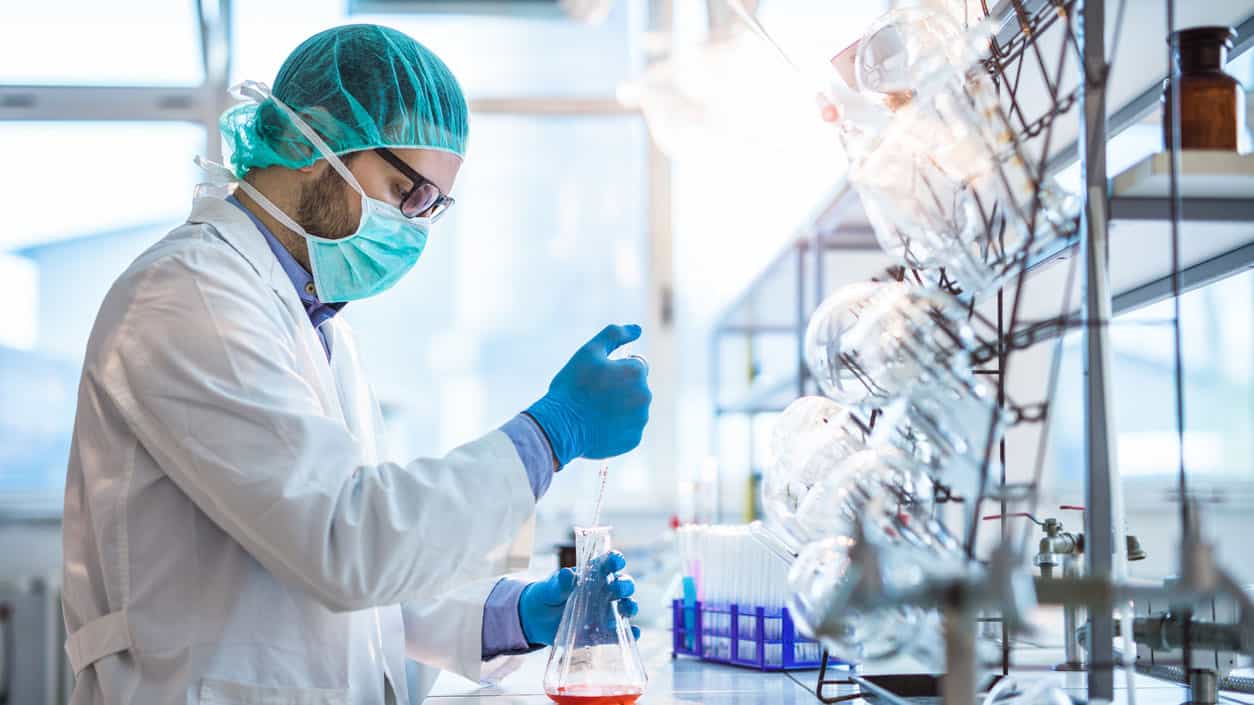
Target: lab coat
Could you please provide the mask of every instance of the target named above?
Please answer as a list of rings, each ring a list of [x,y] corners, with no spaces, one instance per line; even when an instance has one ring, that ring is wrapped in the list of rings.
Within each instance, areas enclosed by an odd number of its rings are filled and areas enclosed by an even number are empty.
[[[531,549],[535,497],[512,440],[498,430],[438,458],[397,464],[380,457],[381,422],[377,404],[364,379],[349,328],[340,316],[325,324],[334,354],[329,362],[293,286],[254,224],[237,208],[218,197],[198,196],[189,220],[141,255],[113,286],[101,307],[86,352],[65,495],[63,600],[69,661],[76,675],[73,705],[139,703],[322,705],[410,702],[404,657],[423,662],[421,700],[439,667],[479,679],[483,604],[500,574],[525,568]]]

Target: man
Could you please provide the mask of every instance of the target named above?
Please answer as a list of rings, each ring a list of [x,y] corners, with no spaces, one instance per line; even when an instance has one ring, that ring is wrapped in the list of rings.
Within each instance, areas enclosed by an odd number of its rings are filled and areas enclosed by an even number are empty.
[[[69,659],[77,677],[73,703],[409,703],[405,657],[477,678],[481,661],[551,643],[574,577],[568,569],[530,586],[499,577],[526,564],[534,506],[557,470],[576,457],[607,458],[633,449],[641,438],[651,400],[641,359],[610,360],[611,352],[640,335],[638,326],[609,326],[572,357],[538,402],[501,428],[440,458],[394,463],[381,454],[378,407],[363,378],[350,332],[338,313],[347,302],[386,290],[415,264],[434,221],[447,209],[467,138],[467,106],[456,80],[439,59],[404,33],[360,24],[321,32],[300,45],[281,67],[273,94],[257,83],[241,88],[251,102],[230,109],[220,121],[235,171],[212,171],[227,189],[202,189],[186,222],[147,251],[120,277],[105,299],[88,343],[67,480],[64,522],[64,605]],[[609,593],[628,617],[635,612],[630,579],[618,577]],[[622,556],[612,554],[600,564],[607,576],[623,568]]]

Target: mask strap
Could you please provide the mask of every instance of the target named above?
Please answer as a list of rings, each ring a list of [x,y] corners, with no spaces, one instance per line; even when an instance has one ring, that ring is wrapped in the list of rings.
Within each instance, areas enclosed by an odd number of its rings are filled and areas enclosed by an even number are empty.
[[[252,81],[244,81],[232,89],[232,94],[252,100],[259,103],[268,100],[272,101],[292,122],[297,129],[321,152],[331,166],[362,196],[366,196],[364,190],[352,174],[329,146],[301,117],[282,101],[273,95],[265,84]]]
[[[211,183],[218,184],[232,183],[244,191],[268,213],[282,224],[297,234],[307,239],[314,240],[323,239],[309,234],[297,223],[252,185],[245,181],[237,178],[231,170],[221,164],[196,156],[193,161],[210,176]]]
[[[267,212],[287,228],[309,240],[319,240],[323,239],[308,234],[302,227],[276,206],[257,189],[245,181],[239,181],[238,186],[242,189]]]

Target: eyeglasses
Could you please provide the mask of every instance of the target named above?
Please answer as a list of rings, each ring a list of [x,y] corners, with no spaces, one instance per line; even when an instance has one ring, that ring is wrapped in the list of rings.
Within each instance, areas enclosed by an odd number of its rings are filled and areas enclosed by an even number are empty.
[[[388,148],[375,148],[375,152],[410,180],[413,185],[402,197],[400,209],[403,215],[408,218],[429,217],[433,223],[455,204],[454,198],[444,195],[434,183],[414,170]]]

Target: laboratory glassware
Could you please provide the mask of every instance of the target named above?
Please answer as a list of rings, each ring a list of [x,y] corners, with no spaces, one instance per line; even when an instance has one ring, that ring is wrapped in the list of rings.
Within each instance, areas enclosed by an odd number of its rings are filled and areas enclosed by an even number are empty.
[[[863,405],[871,396],[887,397],[892,395],[878,386],[879,381],[869,377],[857,358],[863,345],[868,344],[876,335],[874,319],[880,302],[892,296],[894,289],[902,285],[871,282],[859,282],[842,287],[822,302],[809,321],[804,342],[807,365],[822,391],[830,398],[846,405]]]
[[[789,604],[790,612],[803,633],[817,638],[834,656],[854,663],[888,658],[905,653],[930,661],[944,651],[938,643],[939,621],[927,610],[906,606],[895,606],[872,610],[863,610],[852,607],[847,601],[859,573],[850,559],[850,551],[856,539],[842,536],[809,543],[798,558],[788,576],[794,592]],[[922,627],[935,623],[936,629],[930,632]]]
[[[870,501],[879,496],[889,501],[882,506],[889,508],[890,514],[882,518],[886,526],[894,524],[903,513],[917,513],[930,505],[934,494],[931,480],[917,461],[896,448],[885,447],[861,451],[850,456],[835,465],[827,476],[810,490],[796,511],[796,522],[808,540],[853,535],[853,523],[866,516]]]
[[[543,680],[546,695],[560,705],[632,705],[643,693],[647,678],[628,620],[619,613],[617,601],[610,601],[610,585],[613,577],[600,569],[611,548],[611,527],[599,526],[589,528],[575,527],[578,564],[576,585],[565,606]]]
[[[976,339],[958,300],[943,291],[894,283],[863,283],[841,288],[819,307],[808,325],[805,343],[806,362],[821,388],[842,401],[885,410],[868,441],[871,446],[889,444],[900,447],[935,469],[957,468],[971,476],[983,469],[990,442],[999,438],[1005,421],[993,387],[972,372],[970,358]],[[968,490],[979,490],[967,482]]]
[[[1237,32],[1225,26],[1207,26],[1179,30],[1168,38],[1179,73],[1180,113],[1181,118],[1180,147],[1184,149],[1239,151],[1249,139],[1246,132],[1246,94],[1240,82],[1223,70]],[[1164,83],[1162,99],[1163,113],[1164,144],[1168,149],[1172,144],[1173,119],[1171,105],[1171,78]]]
[[[850,177],[884,250],[914,269],[943,269],[976,297],[1002,285],[1024,258],[1043,250],[1071,231],[1076,201],[1031,174],[1023,145],[1017,142],[1001,108],[997,88],[982,67],[977,49],[988,28],[962,32],[946,13],[913,8],[888,12],[867,31],[859,44],[855,70],[863,101],[881,100],[893,114],[878,127],[859,126],[862,142],[852,146]]]
[[[904,651],[927,661],[941,653],[940,644],[918,639],[922,626],[940,622],[933,612],[912,607],[867,605],[867,596],[908,590],[931,578],[958,576],[964,568],[961,543],[932,516],[933,484],[913,458],[893,448],[867,449],[846,459],[818,486],[812,490],[798,513],[798,521],[816,537],[801,551],[789,574],[789,585],[794,591],[789,607],[803,631],[819,638],[839,657],[851,660],[883,658]],[[856,558],[853,551],[861,545],[862,553]]]
[[[809,491],[840,461],[865,447],[866,435],[864,427],[847,407],[822,397],[809,396],[798,399],[787,407],[776,422],[771,441],[774,460],[764,474],[761,492],[764,512],[771,523],[797,538],[804,539],[804,534],[795,523],[795,513]]]

